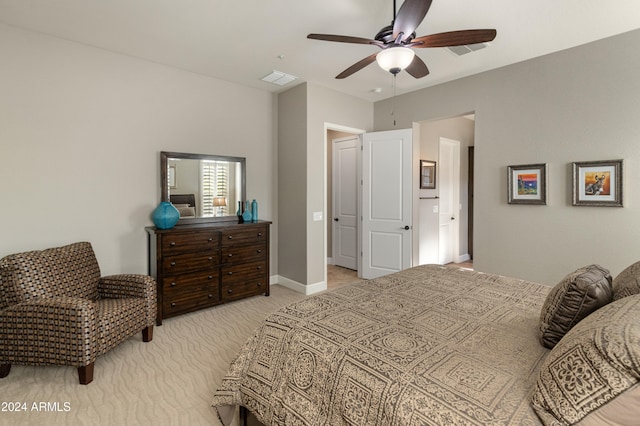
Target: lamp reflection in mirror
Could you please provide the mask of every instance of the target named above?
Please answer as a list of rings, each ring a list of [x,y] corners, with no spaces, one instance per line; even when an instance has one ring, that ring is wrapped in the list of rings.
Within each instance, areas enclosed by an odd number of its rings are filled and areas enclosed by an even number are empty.
[[[213,200],[213,205],[214,207],[218,207],[218,216],[222,216],[222,213],[223,207],[227,206],[227,202],[226,197],[214,197]]]
[[[410,65],[414,58],[415,52],[410,48],[398,46],[385,49],[376,55],[376,61],[381,68],[395,75],[403,70]]]

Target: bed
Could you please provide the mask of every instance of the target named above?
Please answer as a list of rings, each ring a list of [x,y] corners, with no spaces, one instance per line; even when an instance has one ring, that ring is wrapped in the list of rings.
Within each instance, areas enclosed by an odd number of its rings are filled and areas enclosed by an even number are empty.
[[[424,265],[372,280],[311,296],[271,314],[248,340],[215,393],[213,403],[223,424],[229,425],[238,406],[245,407],[266,425],[529,425],[574,423],[595,406],[574,410],[573,417],[561,418],[556,412],[566,410],[567,403],[559,400],[556,390],[541,385],[542,369],[553,377],[562,376],[553,369],[565,362],[573,347],[551,350],[541,345],[541,312],[548,308],[555,314],[575,288],[575,273],[554,287],[501,276],[436,265]],[[631,398],[640,397],[637,384],[640,377],[640,355],[632,353],[629,371],[604,372],[605,377],[615,377],[608,393],[599,389],[600,406],[626,392]],[[612,300],[612,280],[608,273],[599,280],[598,295],[604,302],[590,306],[591,311],[605,310]],[[638,295],[627,298],[624,308],[605,316],[640,318],[640,300]],[[640,344],[640,333],[630,334],[624,345]],[[582,340],[589,332],[571,330],[566,334]],[[582,396],[568,403],[584,408],[586,398]],[[549,365],[549,353],[555,350],[560,358]],[[604,322],[600,318],[596,323],[597,329]]]
[[[196,216],[196,211],[195,194],[170,194],[170,202],[177,208],[180,213],[180,218],[191,218]]]

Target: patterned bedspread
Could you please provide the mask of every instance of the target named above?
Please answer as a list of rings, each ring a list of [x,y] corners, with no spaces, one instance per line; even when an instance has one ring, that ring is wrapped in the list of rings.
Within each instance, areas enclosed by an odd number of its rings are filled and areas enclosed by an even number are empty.
[[[539,364],[548,352],[538,341],[537,330],[541,307],[551,287],[506,277],[435,265],[426,265],[306,298],[270,315],[247,342],[214,396],[213,403],[224,422],[228,406],[245,405],[264,425],[541,425],[529,403],[529,396],[535,384]]]

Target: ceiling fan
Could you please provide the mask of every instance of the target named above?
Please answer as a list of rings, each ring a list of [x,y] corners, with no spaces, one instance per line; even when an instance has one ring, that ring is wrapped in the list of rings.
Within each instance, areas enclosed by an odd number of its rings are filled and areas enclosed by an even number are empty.
[[[405,0],[396,15],[396,0],[393,1],[394,17],[392,24],[381,29],[373,39],[348,36],[324,34],[309,34],[306,38],[326,41],[373,45],[379,47],[382,51],[371,55],[357,62],[336,76],[336,79],[343,79],[362,69],[375,61],[384,69],[390,72],[395,76],[404,69],[415,78],[421,78],[429,74],[428,66],[414,53],[413,49],[420,48],[443,47],[468,45],[492,41],[496,36],[496,29],[477,29],[446,32],[429,35],[416,38],[415,30],[423,20],[431,6],[432,0]]]

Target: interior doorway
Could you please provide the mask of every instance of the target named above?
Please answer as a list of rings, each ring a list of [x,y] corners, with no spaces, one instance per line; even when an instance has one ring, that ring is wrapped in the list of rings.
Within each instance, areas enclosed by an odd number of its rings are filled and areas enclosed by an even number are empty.
[[[334,218],[333,213],[334,207],[333,146],[332,141],[347,138],[358,138],[359,134],[364,133],[364,130],[326,123],[325,126],[325,175],[326,179],[325,192],[325,205],[324,214],[326,227],[325,232],[325,280],[328,288],[332,288],[345,282],[358,280],[357,268],[351,269],[334,265]]]
[[[475,114],[466,114],[461,116],[437,120],[430,120],[417,123],[419,135],[419,155],[422,160],[437,160],[435,189],[419,189],[417,212],[419,219],[418,242],[414,248],[418,251],[418,264],[433,263],[462,263],[469,262],[471,258],[469,251],[472,247],[473,217],[472,200],[473,182],[472,169],[469,169],[469,162],[474,160],[469,155],[469,147],[475,146]],[[446,145],[441,145],[441,140],[457,141],[456,147],[453,151]],[[452,160],[456,165],[448,166]],[[441,244],[441,240],[450,244]]]
[[[452,139],[441,137],[439,143],[439,156],[438,156],[440,168],[439,179],[439,240],[438,244],[439,252],[439,256],[438,263],[442,264],[455,263],[460,263],[459,255],[460,212],[462,208],[460,201],[460,142]]]

